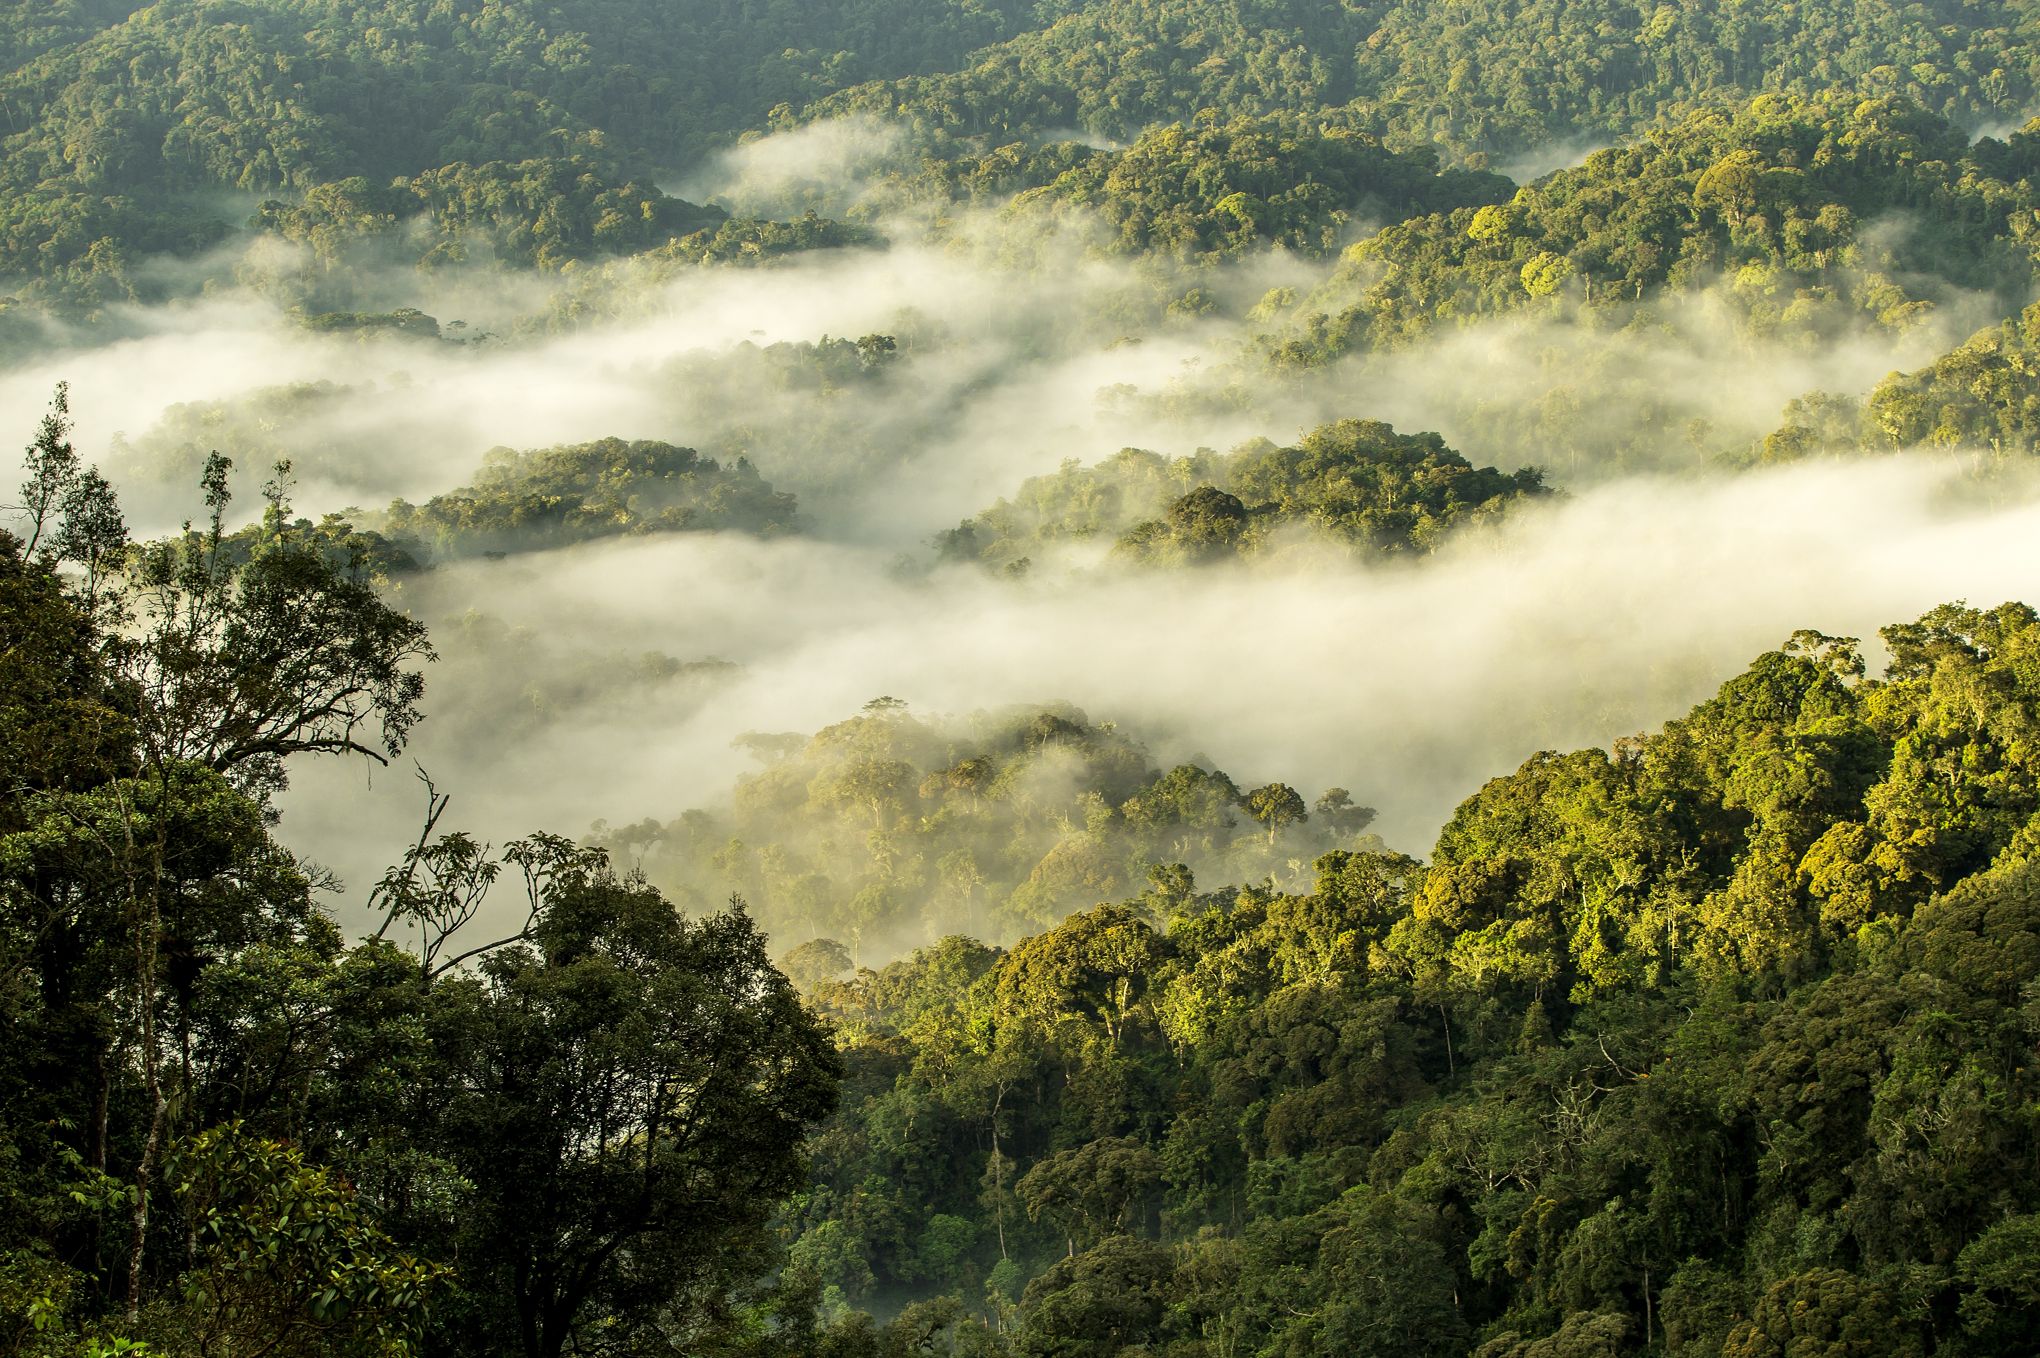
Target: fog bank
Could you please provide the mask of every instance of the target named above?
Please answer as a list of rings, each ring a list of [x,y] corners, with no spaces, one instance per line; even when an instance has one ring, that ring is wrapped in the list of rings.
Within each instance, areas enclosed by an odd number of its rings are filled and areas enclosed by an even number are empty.
[[[646,687],[623,703],[589,700],[523,729],[495,718],[544,680],[544,661],[463,672],[462,642],[451,633],[412,752],[456,798],[452,820],[498,841],[543,825],[578,834],[599,818],[619,823],[718,803],[751,760],[729,743],[743,731],[813,731],[885,693],[932,713],[1065,699],[1142,737],[1159,766],[1202,753],[1241,780],[1344,787],[1382,813],[1374,828],[1396,847],[1422,855],[1456,801],[1540,749],[1600,745],[1678,714],[1801,626],[1860,637],[1954,597],[1987,604],[2029,593],[2040,578],[2040,503],[1964,495],[1960,459],[1890,458],[1709,478],[1638,478],[1587,492],[1415,566],[1106,576],[1018,585],[959,570],[917,583],[890,576],[882,553],[838,545],[714,536],[659,538],[441,571],[409,599],[427,617],[468,600],[574,656],[714,656],[743,668]],[[410,777],[329,764],[304,768],[286,800],[285,837],[359,885],[381,867],[373,849],[399,842],[418,808]]]

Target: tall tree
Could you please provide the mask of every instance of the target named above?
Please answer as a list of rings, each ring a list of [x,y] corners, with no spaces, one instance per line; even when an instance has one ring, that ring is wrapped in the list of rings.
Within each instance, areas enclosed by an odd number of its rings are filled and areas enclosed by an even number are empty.
[[[763,939],[740,909],[689,923],[650,887],[584,859],[565,866],[545,888],[528,940],[492,953],[475,974],[446,977],[435,1023],[449,1085],[439,1132],[446,1153],[474,1186],[476,1202],[459,1232],[459,1250],[474,1303],[469,1342],[489,1350],[549,1358],[567,1352],[637,1352],[660,1324],[683,1324],[694,1307],[755,1261],[751,1248],[774,1202],[800,1184],[804,1134],[832,1108],[839,1063],[826,1032],[767,959]]]

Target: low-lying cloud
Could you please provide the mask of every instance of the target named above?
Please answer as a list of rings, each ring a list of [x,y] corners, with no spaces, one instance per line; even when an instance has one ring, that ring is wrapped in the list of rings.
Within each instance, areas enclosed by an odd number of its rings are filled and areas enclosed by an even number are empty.
[[[519,669],[435,686],[429,704],[457,721],[421,727],[413,752],[456,797],[456,820],[498,839],[543,825],[579,833],[598,818],[621,823],[719,803],[751,759],[729,744],[742,731],[813,731],[885,693],[932,714],[1065,698],[1140,735],[1161,766],[1201,753],[1242,780],[1345,787],[1382,813],[1374,828],[1395,847],[1422,854],[1456,801],[1537,750],[1605,743],[1678,714],[1799,627],[1860,636],[1955,597],[1995,603],[2040,580],[2040,503],[1950,497],[1965,475],[1960,459],[1894,458],[1814,464],[1731,477],[1638,478],[1593,490],[1416,565],[1097,576],[1018,586],[966,570],[902,581],[878,551],[841,545],[707,536],[657,538],[441,571],[420,589],[414,607],[482,598],[508,622],[578,655],[715,656],[743,667],[715,681],[649,690],[630,705],[559,711],[542,728],[477,742],[472,716],[506,706],[537,676]],[[417,805],[407,778],[382,774],[366,795],[360,770],[328,765],[302,771],[287,801],[289,839],[357,884],[371,879],[379,848],[399,841]]]
[[[1538,749],[1604,742],[1674,715],[1797,627],[1861,634],[1955,596],[1990,602],[2034,591],[2040,510],[2009,481],[1980,496],[1959,457],[1864,460],[1730,474],[1719,455],[1763,436],[1787,399],[1815,387],[1860,394],[1890,370],[1922,364],[1984,319],[1960,296],[1902,335],[1864,323],[1808,348],[1740,331],[1724,289],[1655,304],[1655,323],[1619,331],[1560,313],[1509,318],[1296,375],[1270,371],[1250,303],[1273,287],[1304,295],[1331,265],[1278,256],[1206,272],[1107,258],[1078,221],[1014,221],[991,211],[960,214],[936,236],[900,224],[889,249],[814,252],[767,267],[657,274],[636,263],[506,280],[505,305],[544,308],[565,296],[601,302],[577,328],[515,327],[482,306],[475,275],[378,277],[373,293],[503,337],[465,344],[312,334],[241,291],[132,312],[114,341],[79,336],[0,372],[0,417],[28,438],[55,382],[69,380],[81,451],[115,473],[138,531],[160,533],[196,511],[196,467],[211,446],[238,458],[250,493],[276,454],[294,458],[304,512],[425,499],[470,480],[488,448],[649,437],[752,460],[776,487],[798,493],[808,536],[765,543],[738,535],[671,534],[445,567],[402,583],[397,599],[433,627],[442,651],[413,753],[456,798],[453,820],[497,841],[541,827],[572,833],[715,804],[752,762],[729,742],[744,731],[812,731],[890,693],[931,714],[1066,699],[1141,736],[1161,767],[1200,752],[1243,781],[1350,787],[1392,845],[1421,853],[1457,799]],[[926,539],[1069,458],[1091,462],[1131,445],[1176,455],[1265,435],[1282,442],[1343,416],[1439,430],[1477,464],[1542,465],[1570,496],[1417,563],[1377,566],[1303,556],[1269,569],[1154,575],[1043,570],[1017,585],[966,570],[902,571],[902,554],[926,562]],[[419,799],[408,771],[312,764],[295,774],[283,834],[350,882],[347,911],[414,829]],[[724,165],[725,186],[775,170],[787,192],[839,192],[801,179],[834,145],[817,133]],[[823,379],[816,340],[892,334],[897,354],[867,371]],[[1217,306],[1175,306],[1195,287]]]

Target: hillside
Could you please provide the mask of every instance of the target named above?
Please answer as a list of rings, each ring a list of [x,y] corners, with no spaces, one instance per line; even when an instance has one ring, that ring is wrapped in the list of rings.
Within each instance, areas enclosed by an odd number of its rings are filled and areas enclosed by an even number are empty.
[[[0,518],[0,1358],[2030,1358],[2040,1323],[2040,5],[2007,0],[17,0],[0,11],[0,420],[24,445]]]

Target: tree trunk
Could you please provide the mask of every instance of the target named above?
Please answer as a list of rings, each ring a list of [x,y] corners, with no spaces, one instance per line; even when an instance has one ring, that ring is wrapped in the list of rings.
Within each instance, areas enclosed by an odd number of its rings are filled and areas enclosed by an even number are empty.
[[[1650,1283],[1650,1270],[1647,1263],[1643,1270],[1643,1295],[1646,1323],[1646,1348],[1652,1343],[1653,1327],[1653,1307]]]
[[[92,1117],[91,1168],[101,1173],[105,1173],[110,1107],[111,1068],[104,1047],[95,1051],[94,1060],[96,1079]]]
[[[1002,1083],[997,1090],[991,1114],[990,1125],[992,1144],[992,1156],[993,1190],[995,1202],[995,1218],[1002,1263],[1008,1259],[1007,1245],[1004,1229],[1003,1157],[999,1142],[999,1119],[1006,1089]]]
[[[146,928],[137,929],[136,944],[138,994],[145,1087],[152,1110],[149,1130],[133,1183],[135,1198],[132,1211],[132,1230],[127,1283],[127,1320],[134,1322],[139,1314],[153,1176],[159,1159],[169,1103],[162,1090],[154,1017],[155,911],[151,909]]]

